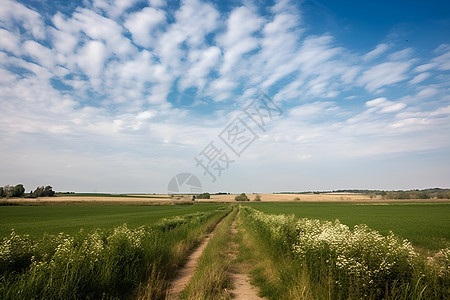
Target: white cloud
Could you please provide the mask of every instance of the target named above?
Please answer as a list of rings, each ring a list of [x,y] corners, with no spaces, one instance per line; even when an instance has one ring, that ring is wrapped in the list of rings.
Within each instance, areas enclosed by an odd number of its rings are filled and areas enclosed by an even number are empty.
[[[216,101],[220,101],[229,100],[232,96],[232,91],[235,86],[236,88],[236,83],[235,83],[231,81],[226,78],[220,78],[211,82],[210,85],[209,95],[215,99]]]
[[[192,168],[190,153],[197,153],[221,131],[231,118],[241,113],[240,108],[253,99],[259,88],[268,91],[284,111],[282,118],[260,137],[258,150],[248,154],[246,162],[254,168],[268,157],[273,157],[273,163],[298,169],[298,165],[330,158],[334,161],[394,153],[405,155],[413,151],[449,149],[450,111],[448,93],[449,47],[443,44],[428,58],[420,57],[422,52],[414,48],[400,50],[397,44],[380,44],[369,53],[347,48],[344,41],[338,40],[329,33],[311,35],[312,24],[302,24],[307,20],[296,1],[278,1],[271,7],[264,7],[264,15],[256,2],[237,7],[232,3],[228,14],[218,11],[219,5],[205,1],[191,0],[168,6],[164,1],[150,0],[151,7],[142,8],[134,1],[95,0],[92,5],[85,0],[67,16],[61,11],[50,17],[47,12],[38,13],[20,4],[5,0],[0,13],[0,99],[3,115],[0,130],[2,165],[12,166],[7,158],[14,158],[18,149],[32,149],[23,153],[35,158],[31,162],[55,156],[80,174],[85,173],[86,165],[106,156],[102,171],[110,169],[107,164],[120,158],[122,165],[131,164],[141,174],[147,172],[157,176],[175,171],[180,166]],[[181,91],[191,87],[197,88],[193,106],[188,107]],[[284,156],[279,158],[279,149],[283,149]],[[49,142],[42,146],[42,138]],[[146,171],[142,165],[152,166]]]
[[[203,48],[205,43],[206,35],[215,30],[219,23],[219,13],[210,4],[204,3],[204,4],[197,0],[183,1],[180,9],[175,12],[175,23],[170,24],[163,33],[157,37],[159,43],[155,48],[155,52],[162,60],[166,64],[170,66],[176,75],[181,75],[182,60],[186,55],[185,49],[181,49],[182,42],[186,42],[187,46],[193,49]]]
[[[406,104],[402,103],[394,103],[396,104],[392,104],[384,106],[384,107],[379,111],[383,113],[396,112],[400,110],[401,110],[406,107]]]
[[[374,109],[381,113],[385,113],[396,112],[406,107],[406,104],[400,102],[398,103],[393,102],[388,100],[384,97],[380,97],[373,100],[368,101],[364,104],[369,108]]]
[[[107,13],[107,14],[113,18],[117,18],[138,2],[141,0],[93,0],[93,7],[96,8],[100,9]]]
[[[44,66],[50,68],[54,67],[55,63],[55,56],[53,52],[48,48],[34,41],[25,41],[23,44],[23,50],[24,54],[32,57],[36,59],[36,62],[42,66]]]
[[[17,79],[17,77],[12,73],[4,69],[0,68],[0,83],[3,84],[9,84],[14,83]]]
[[[147,110],[145,111],[139,112],[136,117],[137,119],[142,120],[147,120],[152,118],[156,116],[157,114],[158,113],[154,110]]]
[[[88,38],[103,41],[111,53],[115,53],[118,56],[123,58],[131,54],[135,53],[135,50],[128,39],[123,36],[123,28],[113,20],[100,15],[91,10],[83,8],[79,8],[73,13],[72,18],[65,21],[60,17],[55,16],[55,21],[58,28],[65,31],[74,33],[83,32]]]
[[[386,103],[387,99],[384,97],[379,97],[381,98],[377,98],[373,100],[367,101],[365,105],[369,107],[376,107],[381,105],[385,103]]]
[[[431,73],[427,72],[423,72],[425,73],[422,73],[416,76],[411,80],[408,82],[411,84],[417,84],[425,80],[431,76]]]
[[[389,47],[387,44],[383,43],[378,45],[377,44],[376,48],[363,56],[363,60],[368,61],[369,61],[375,58],[383,53],[390,48]]]
[[[394,84],[406,80],[408,77],[407,72],[411,67],[411,62],[385,62],[370,68],[369,70],[363,72],[362,76],[360,77],[359,82],[364,85],[369,92],[373,92],[380,88],[385,86]]]
[[[407,48],[393,53],[388,56],[389,59],[395,61],[402,61],[411,59],[413,52],[411,48]]]
[[[302,46],[297,54],[296,61],[300,63],[302,71],[307,75],[312,74],[320,74],[322,69],[320,65],[329,60],[340,53],[342,49],[338,47],[333,48],[331,45],[333,38],[327,35],[327,36],[312,37],[305,39]]]
[[[204,88],[208,80],[207,77],[210,72],[217,64],[221,55],[220,49],[214,46],[212,46],[206,49],[196,50],[192,50],[189,54],[189,60],[191,67],[187,70],[186,74],[182,78],[180,84],[181,89],[187,88],[191,86],[194,86],[201,90]]]
[[[104,67],[104,64],[108,56],[108,52],[105,45],[100,41],[88,41],[78,52],[77,59],[77,63],[83,71],[91,77],[91,79],[95,79],[99,77]]]
[[[55,29],[52,29],[51,32],[52,38],[53,36],[52,42],[54,50],[60,55],[60,62],[62,63],[66,62],[68,56],[73,54],[74,50],[78,44],[79,41],[77,36],[71,32],[67,32]]]
[[[433,59],[433,63],[437,66],[437,69],[445,71],[450,70],[450,51],[448,51],[443,54]]]
[[[433,87],[426,87],[424,88],[416,95],[420,98],[428,98],[437,95],[439,91],[435,88]]]
[[[435,63],[429,63],[425,64],[418,66],[414,69],[417,72],[422,72],[429,71],[431,69],[435,68]]]
[[[11,32],[4,29],[0,28],[0,50],[5,50],[10,52],[16,55],[20,55],[20,40],[17,35],[16,35]]]
[[[31,32],[31,37],[41,40],[46,37],[45,26],[40,14],[30,9],[19,3],[9,0],[2,0],[2,7],[0,10],[0,26],[4,27],[11,31],[15,31],[20,32],[16,29],[19,23],[26,31],[26,35]]]
[[[124,25],[131,33],[135,43],[141,46],[148,47],[154,47],[154,32],[158,25],[162,24],[166,20],[165,12],[162,10],[156,9],[152,7],[147,7],[139,11],[132,14],[128,17]]]
[[[249,9],[242,5],[241,7],[234,9],[231,13],[227,21],[227,32],[218,38],[218,44],[223,47],[224,55],[224,61],[221,70],[222,73],[226,73],[232,70],[236,64],[242,57],[246,53],[254,49],[258,46],[258,40],[252,36],[262,25],[262,19],[256,15]]]

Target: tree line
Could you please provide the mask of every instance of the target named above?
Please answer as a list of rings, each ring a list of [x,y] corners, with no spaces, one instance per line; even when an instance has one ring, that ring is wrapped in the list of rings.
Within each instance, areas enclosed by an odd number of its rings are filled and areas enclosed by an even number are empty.
[[[28,198],[47,197],[51,197],[55,195],[55,192],[54,192],[52,187],[48,185],[49,186],[38,186],[34,191],[30,191],[30,193],[25,193],[25,188],[23,184],[18,184],[15,186],[6,185],[2,187],[0,185],[0,198]]]
[[[357,193],[367,195],[371,198],[394,199],[450,199],[450,189],[434,188],[418,190],[420,189],[406,190],[396,190],[392,191],[380,190],[370,190],[352,189],[348,189],[328,191],[320,191],[298,192],[281,192],[276,194],[306,194],[341,193]]]

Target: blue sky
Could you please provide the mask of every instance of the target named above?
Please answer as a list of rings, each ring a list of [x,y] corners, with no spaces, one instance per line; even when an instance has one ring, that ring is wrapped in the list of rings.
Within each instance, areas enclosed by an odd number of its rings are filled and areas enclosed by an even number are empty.
[[[58,191],[166,193],[169,180],[178,173],[187,172],[197,175],[206,191],[251,192],[301,191],[355,188],[367,189],[402,189],[450,186],[450,5],[448,1],[250,1],[172,1],[150,0],[17,1],[3,0],[0,9],[0,185],[23,183],[29,189],[50,183]],[[267,101],[282,112],[269,120],[263,128],[257,126],[244,112],[264,92]],[[237,155],[220,135],[237,124],[245,124],[256,139]],[[204,170],[194,158],[204,157],[213,144],[217,155]]]

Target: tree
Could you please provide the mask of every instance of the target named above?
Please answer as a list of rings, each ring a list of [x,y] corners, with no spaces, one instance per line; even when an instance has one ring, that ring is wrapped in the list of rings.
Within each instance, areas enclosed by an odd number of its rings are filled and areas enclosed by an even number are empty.
[[[5,185],[3,189],[4,197],[10,197],[12,196],[14,187],[13,187],[9,185]]]
[[[53,197],[55,193],[52,189],[52,187],[50,186],[46,186],[44,189],[44,195],[48,197]]]
[[[53,191],[51,186],[45,186],[47,187],[42,186],[41,187],[37,187],[33,194],[34,197],[51,197],[55,195],[55,192]]]
[[[210,195],[207,191],[206,193],[204,193],[197,195],[197,199],[210,199]]]
[[[4,188],[2,187],[0,187],[0,198],[1,198],[5,197],[4,192]]]
[[[255,197],[254,201],[261,201],[261,195],[260,194],[256,194]]]
[[[249,199],[245,193],[241,193],[241,194],[235,197],[235,200],[238,201],[249,201]]]
[[[25,192],[25,188],[24,188],[23,184],[17,184],[12,190],[12,197],[23,197]]]
[[[34,192],[33,195],[35,197],[43,197],[44,195],[43,196],[44,191],[44,187],[43,186],[41,187],[37,187]]]

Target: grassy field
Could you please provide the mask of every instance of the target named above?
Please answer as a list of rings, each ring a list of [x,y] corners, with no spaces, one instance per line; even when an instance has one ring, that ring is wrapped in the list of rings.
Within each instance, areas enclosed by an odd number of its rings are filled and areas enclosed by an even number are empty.
[[[447,295],[450,282],[448,267],[450,260],[450,219],[450,203],[428,202],[395,202],[391,203],[343,202],[246,202],[239,206],[222,203],[197,203],[190,205],[141,205],[124,202],[67,202],[32,203],[13,206],[0,206],[0,299],[55,298],[115,298],[164,299],[179,268],[183,265],[192,249],[222,220],[201,257],[191,280],[181,297],[187,299],[210,298],[229,298],[232,286],[230,272],[238,271],[230,257],[237,256],[237,263],[245,264],[247,273],[266,299],[418,299],[427,298],[440,299]],[[230,235],[233,218],[235,226],[235,236]],[[233,255],[230,244],[240,252]],[[401,239],[407,238],[412,244]]]
[[[230,206],[218,205],[148,206],[107,206],[103,205],[75,206],[19,206],[1,207],[2,230],[17,228],[32,235],[14,232],[3,238],[0,244],[0,299],[67,299],[75,297],[81,299],[121,299],[130,298],[161,299],[178,268],[185,260],[188,254],[219,221],[231,211]],[[52,231],[66,233],[49,235],[43,233]],[[79,232],[79,228],[84,228],[84,232]],[[123,223],[132,224],[128,226]]]
[[[0,206],[0,239],[10,234],[13,228],[17,234],[28,234],[32,236],[40,236],[45,232],[51,234],[57,234],[61,232],[68,234],[73,234],[77,232],[82,228],[86,231],[90,231],[97,228],[108,230],[126,223],[129,228],[134,228],[139,226],[152,224],[164,218],[183,215],[196,212],[204,212],[212,210],[224,205],[222,204],[169,205],[161,206],[140,206],[118,205],[101,205],[90,204],[86,205],[68,205],[18,206]]]
[[[372,229],[379,231],[381,234],[386,235],[391,231],[400,237],[408,239],[416,246],[432,250],[437,250],[443,248],[448,247],[450,243],[450,203],[404,203],[378,204],[356,203],[252,203],[246,204],[263,212],[271,214],[294,214],[299,218],[306,218],[333,221],[337,219],[342,223],[352,227],[359,224],[366,224]]]
[[[440,250],[430,256],[421,251],[417,252],[409,242],[399,239],[394,235],[384,235],[364,225],[356,226],[352,229],[342,223],[303,218],[299,219],[293,215],[264,213],[247,205],[241,208],[241,223],[245,233],[244,244],[247,249],[244,253],[251,253],[245,257],[251,266],[249,271],[253,277],[253,282],[260,287],[261,295],[269,299],[448,299],[450,276],[448,268],[450,257],[449,248]],[[297,207],[291,207],[290,212]]]

